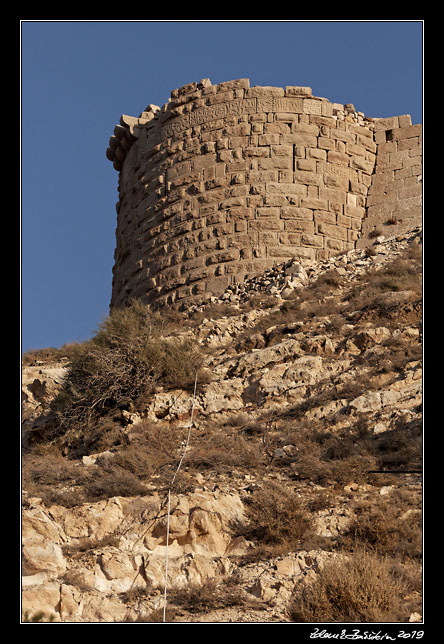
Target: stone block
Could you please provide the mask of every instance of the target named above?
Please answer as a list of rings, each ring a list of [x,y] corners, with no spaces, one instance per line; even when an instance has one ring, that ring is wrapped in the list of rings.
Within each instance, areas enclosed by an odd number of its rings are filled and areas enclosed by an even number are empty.
[[[208,256],[206,259],[206,265],[223,263],[226,262],[235,261],[239,259],[239,253],[238,249],[234,248],[228,248],[230,249],[225,249]]]
[[[285,112],[274,112],[273,117],[274,115],[274,122],[283,121],[292,125],[298,122],[298,114]]]
[[[324,223],[318,223],[317,226],[317,231],[319,234],[324,235],[330,238],[335,239],[346,241],[348,240],[348,236],[347,229],[336,225],[332,225]]]
[[[323,187],[321,186],[319,190],[319,197],[322,199],[327,199],[330,205],[335,203],[344,204],[346,203],[346,193],[343,189],[339,188],[329,187]]]
[[[408,149],[410,155],[410,151],[415,150],[417,154],[421,154],[422,152],[420,144],[420,136],[416,137],[411,137],[397,140],[397,146],[398,150],[403,150]]]
[[[344,207],[344,215],[350,217],[361,218],[361,219],[365,216],[366,210],[364,207],[356,207],[346,204]]]
[[[245,96],[250,98],[253,97],[259,98],[278,97],[284,97],[284,89],[282,88],[267,86],[254,86],[246,89]]]
[[[281,142],[289,144],[313,148],[317,148],[317,137],[309,133],[303,132],[292,132],[288,131],[282,133]]]
[[[329,211],[315,210],[314,213],[314,221],[316,226],[319,223],[328,223],[333,225],[337,223],[337,213]]]
[[[271,246],[267,247],[267,257],[276,258],[290,258],[295,257],[296,253],[294,246],[278,245],[276,246]]]
[[[325,246],[327,250],[332,250],[339,253],[340,252],[344,250],[344,243],[342,240],[336,239],[326,239],[326,246]]]
[[[312,88],[308,87],[298,86],[286,86],[285,89],[285,95],[288,96],[297,96],[308,97],[312,96]]]
[[[278,145],[280,141],[280,135],[277,133],[274,133],[270,134],[265,134],[259,135],[258,142],[258,146],[263,146]]]
[[[309,234],[314,234],[314,230],[315,230],[313,221],[298,219],[300,220],[292,220],[294,219],[285,221],[285,232],[301,232]]]
[[[367,150],[364,146],[353,143],[347,142],[346,145],[346,153],[352,156],[353,155],[361,156],[365,157],[367,152]]]
[[[279,219],[280,215],[280,208],[278,207],[261,207],[256,209],[256,216],[259,217],[273,217],[277,219]]]
[[[313,210],[306,207],[287,206],[281,208],[280,215],[281,218],[286,220],[289,219],[296,219],[313,220]]]
[[[284,245],[290,245],[296,247],[301,247],[301,232],[290,232],[286,233],[280,233],[280,243]],[[297,251],[295,248],[295,255]]]
[[[358,133],[357,138],[357,145],[364,147],[366,150],[374,154],[376,154],[377,150],[377,146],[375,142],[371,139],[364,135],[359,135]]]
[[[313,114],[320,115],[323,113],[322,110],[322,102],[318,100],[314,99],[304,99],[303,108],[303,109],[304,114]]]
[[[258,169],[261,170],[282,169],[286,169],[290,170],[292,167],[292,158],[285,156],[275,156],[272,158],[261,158],[257,159]]]
[[[327,158],[327,155],[326,150],[322,150],[318,148],[302,148],[302,149],[305,154],[307,158],[312,158],[325,162]]]
[[[284,231],[284,222],[278,219],[268,218],[264,218],[262,219],[258,219],[247,221],[248,231],[256,231],[261,232],[271,230]]]
[[[411,119],[411,115],[405,114],[407,115],[402,115],[398,116],[399,126],[401,128],[403,128],[408,127],[412,125]]]
[[[338,152],[333,150],[329,150],[327,153],[327,162],[347,167],[349,164],[349,157],[347,154]]]
[[[382,129],[377,131],[374,134],[374,141],[376,145],[382,144],[386,142],[386,135],[385,130]]]
[[[238,206],[234,206],[229,209],[226,216],[227,218],[227,222],[233,221],[234,222],[251,219],[253,218],[253,213],[252,209],[248,207]]]
[[[365,158],[356,155],[351,158],[350,166],[358,169],[369,175],[373,174],[374,167],[374,163],[365,159]]]
[[[272,246],[277,244],[279,240],[278,239],[278,232],[271,232],[267,231],[269,232],[259,232],[259,238],[258,236],[259,244],[259,245],[266,246],[270,245]]]
[[[234,79],[236,80],[226,81],[222,82],[217,85],[217,91],[224,91],[234,89],[248,89],[250,86],[250,80],[247,78]]]
[[[245,221],[237,221],[236,223],[235,221],[234,228],[235,232],[246,232],[247,228],[247,222]]]
[[[275,97],[273,101],[273,110],[277,112],[285,112],[299,114],[303,113],[303,109],[304,103],[303,99],[299,97],[284,97],[286,98]]]
[[[330,117],[333,116],[333,104],[327,101],[322,101],[321,106],[321,114],[326,117]]]
[[[293,147],[289,145],[270,145],[270,156],[273,157],[277,156],[284,157],[288,159],[292,158],[293,152]],[[267,149],[265,148],[258,148],[261,149]]]
[[[279,173],[277,169],[271,170],[265,170],[251,171],[247,173],[246,178],[247,183],[255,185],[263,183],[274,182],[278,182]]]
[[[343,227],[347,228],[351,228],[352,226],[352,219],[351,217],[340,214],[338,214],[337,217],[337,222],[336,220],[337,225]]]
[[[387,130],[399,127],[399,120],[397,116],[396,117],[382,118],[378,118],[374,119],[374,128],[375,132],[382,130]]]
[[[330,174],[326,173],[323,175],[326,188],[338,188],[344,191],[347,191],[349,186],[349,181],[348,177],[337,174]]]
[[[324,242],[324,238],[320,235],[303,233],[301,236],[301,244],[304,246],[320,248],[323,248]]]
[[[316,170],[316,161],[313,159],[297,159],[296,162],[296,166],[297,170],[313,172],[317,171]]]
[[[306,185],[319,186],[322,182],[322,178],[316,171],[300,170],[298,169],[293,173],[294,181],[299,184]]]
[[[335,139],[324,136],[320,136],[318,140],[318,144],[319,148],[326,150],[335,150],[336,144]]]
[[[287,203],[287,198],[286,196],[281,194],[275,195],[269,195],[265,194],[264,199],[264,205],[267,206],[286,206],[288,202]]]
[[[360,237],[360,229],[356,230],[352,228],[348,230],[347,235],[348,233],[348,243],[350,243],[354,244]]]
[[[301,198],[301,207],[316,210],[323,210],[328,211],[328,202],[326,199],[306,198]]]

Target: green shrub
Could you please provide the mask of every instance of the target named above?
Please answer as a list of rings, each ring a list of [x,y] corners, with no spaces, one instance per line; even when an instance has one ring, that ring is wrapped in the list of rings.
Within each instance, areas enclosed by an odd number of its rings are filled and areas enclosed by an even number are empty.
[[[115,310],[102,322],[95,336],[86,342],[73,348],[62,390],[52,403],[52,410],[55,414],[58,422],[56,433],[65,436],[68,444],[80,438],[84,439],[102,417],[111,417],[121,410],[142,406],[158,387],[171,388],[192,388],[197,370],[202,366],[202,355],[191,338],[163,337],[162,316],[151,313],[140,301],[133,301],[129,307]]]
[[[28,623],[53,622],[56,618],[56,617],[53,613],[48,616],[42,611],[38,611],[32,615],[31,615],[26,611],[23,616],[23,623]]]

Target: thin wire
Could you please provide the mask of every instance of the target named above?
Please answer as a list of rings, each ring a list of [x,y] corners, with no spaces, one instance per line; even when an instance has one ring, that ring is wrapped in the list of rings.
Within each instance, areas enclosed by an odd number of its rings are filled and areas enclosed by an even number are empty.
[[[171,488],[180,469],[186,452],[188,447],[190,438],[195,406],[197,382],[197,373],[196,371],[192,408],[187,438],[185,446],[177,468],[172,479],[170,487],[168,491],[167,523],[166,548],[165,559],[165,570],[164,593],[163,621],[165,624],[166,618],[167,579],[168,565],[168,556],[169,536],[170,514],[170,498]]]
[[[193,418],[195,405],[196,394],[197,380],[197,372],[196,374],[194,388],[193,401],[191,415],[190,422],[187,439],[185,447],[180,460],[178,466],[171,482],[171,486],[172,486],[179,471],[186,452],[187,450],[190,438],[191,430],[193,422]]]
[[[167,526],[166,549],[166,553],[165,572],[164,595],[163,619],[164,624],[166,620],[166,603],[167,583],[168,561],[168,556],[169,534],[170,508],[170,490],[168,490],[168,498],[167,521]]]

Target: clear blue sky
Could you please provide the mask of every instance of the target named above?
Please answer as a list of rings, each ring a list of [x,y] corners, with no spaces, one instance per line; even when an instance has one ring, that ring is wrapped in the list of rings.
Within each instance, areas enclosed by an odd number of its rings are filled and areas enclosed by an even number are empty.
[[[162,107],[173,89],[207,77],[214,84],[238,78],[250,78],[250,84],[281,87],[288,85],[312,86],[313,94],[340,103],[352,103],[367,116],[382,117],[411,114],[413,123],[422,123],[423,22],[419,21],[174,21],[22,21],[21,26],[21,334],[23,351],[86,340],[94,334],[100,321],[109,313],[116,220],[117,173],[105,156],[109,138],[122,113],[138,116],[150,102]]]

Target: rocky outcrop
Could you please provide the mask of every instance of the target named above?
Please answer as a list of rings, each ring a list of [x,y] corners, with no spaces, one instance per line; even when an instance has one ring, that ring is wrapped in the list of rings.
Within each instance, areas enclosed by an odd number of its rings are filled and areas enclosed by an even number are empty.
[[[23,610],[31,614],[38,609],[57,620],[86,621],[115,621],[115,615],[110,619],[106,609],[117,610],[116,616],[127,617],[132,611],[119,612],[120,595],[138,589],[154,591],[151,609],[158,607],[164,585],[167,542],[167,514],[165,500],[154,494],[146,498],[113,498],[97,503],[85,504],[69,509],[59,506],[44,507],[38,499],[29,499],[23,512]],[[181,588],[230,574],[230,558],[244,554],[248,549],[249,543],[241,537],[232,537],[229,525],[245,521],[243,504],[237,493],[212,492],[203,489],[192,494],[172,496],[169,524],[168,567],[167,584],[169,588]],[[107,598],[108,605],[102,605],[100,598]]]
[[[328,561],[348,555],[334,548],[366,506],[399,494],[399,483],[365,483],[344,472],[337,483],[328,470],[323,478],[306,475],[316,454],[304,450],[302,433],[279,434],[281,423],[302,418],[309,428],[319,427],[341,437],[364,418],[366,435],[380,440],[382,454],[390,445],[390,436],[396,427],[419,426],[422,400],[421,337],[417,298],[406,290],[386,291],[385,318],[373,320],[368,309],[352,311],[339,329],[334,326],[335,307],[318,315],[292,317],[291,299],[334,270],[336,281],[330,292],[319,294],[319,301],[340,302],[368,270],[380,269],[410,246],[421,242],[421,230],[417,229],[376,244],[372,253],[357,250],[319,263],[289,261],[225,292],[222,297],[188,309],[189,318],[200,315],[200,321],[179,332],[196,338],[206,352],[205,370],[200,371],[196,398],[186,390],[158,390],[143,408],[121,411],[122,442],[137,449],[139,437],[156,427],[158,432],[174,429],[184,434],[178,454],[184,453],[186,430],[191,432],[179,484],[172,490],[169,518],[167,511],[168,476],[161,471],[144,482],[146,493],[64,504],[40,499],[35,479],[31,490],[23,489],[24,504],[22,522],[23,559],[22,610],[27,617],[43,612],[45,621],[114,623],[160,619],[164,603],[165,571],[168,596],[214,583],[227,590],[235,586],[240,607],[233,600],[202,613],[183,610],[177,621],[289,621],[287,609],[296,585],[313,582]],[[245,529],[249,520],[249,506],[253,493],[271,482],[281,487],[284,499],[294,494],[310,509],[311,537],[297,550],[260,557],[260,549]],[[44,442],[50,402],[61,386],[66,366],[62,364],[25,366],[22,379],[24,447],[33,446],[37,437]],[[209,469],[211,432],[228,425],[237,436],[258,436],[254,448],[261,454],[260,469],[241,469],[231,453],[230,470]],[[84,455],[75,465],[84,477],[94,477],[102,463],[118,460],[119,447],[111,445],[105,453]],[[403,495],[420,499],[420,480],[412,474],[404,480]],[[418,520],[418,505],[405,506],[397,522]],[[215,317],[210,312],[215,305],[231,307],[228,314]],[[421,620],[417,602],[405,616],[413,621]],[[253,298],[262,298],[268,305],[248,306]],[[59,479],[75,498],[77,487]],[[284,320],[281,314],[284,303],[289,303],[289,316]]]

